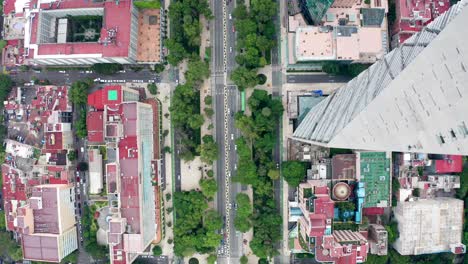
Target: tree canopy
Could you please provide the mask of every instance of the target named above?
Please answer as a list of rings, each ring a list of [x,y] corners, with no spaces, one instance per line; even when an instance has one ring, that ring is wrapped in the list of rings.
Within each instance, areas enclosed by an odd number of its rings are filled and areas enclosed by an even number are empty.
[[[215,180],[213,179],[201,179],[200,181],[200,185],[203,195],[208,198],[213,198],[217,191],[217,184]]]
[[[202,140],[203,140],[203,144],[201,144],[198,148],[198,152],[200,153],[201,159],[204,163],[212,164],[214,160],[216,160],[218,156],[218,147],[216,143],[211,135],[205,135]]]
[[[88,90],[90,86],[88,82],[82,81],[77,81],[72,84],[72,85],[69,91],[69,97],[71,102],[79,106],[86,106],[87,102],[87,100]]]
[[[179,0],[181,1],[172,2],[169,7],[169,19],[171,22],[171,34],[169,39],[167,39],[165,45],[170,50],[167,60],[171,65],[178,65],[183,59],[188,57],[193,53],[198,54],[201,41],[200,33],[201,34],[200,14],[209,19],[213,17],[207,0]]]
[[[195,191],[191,191],[189,192],[175,192],[173,199],[177,223],[174,227],[174,253],[178,256],[191,256],[193,253],[198,252],[203,254],[213,252],[219,244],[221,237],[216,231],[222,228],[222,219],[216,211],[212,210],[208,210],[208,205],[202,193]]]
[[[236,62],[241,66],[233,71],[230,78],[241,90],[248,88],[253,87],[259,83],[263,84],[266,80],[261,75],[260,80],[256,73],[258,68],[264,66],[269,63],[267,59],[272,48],[276,45],[275,34],[275,26],[272,18],[276,15],[277,5],[275,1],[269,0],[252,0],[250,3],[250,9],[249,11],[243,2],[238,4],[233,13],[235,19],[234,23],[237,30],[237,50],[239,51],[236,57]]]
[[[289,185],[296,188],[305,177],[306,175],[306,168],[304,163],[303,162],[295,161],[287,161],[282,163],[282,174],[285,180],[287,181]]]
[[[13,85],[13,83],[10,76],[5,74],[0,74],[0,99],[2,102],[5,101],[11,91],[11,89]]]
[[[234,221],[234,225],[236,229],[242,232],[247,232],[252,226],[251,222],[252,210],[252,206],[250,200],[250,199],[247,194],[242,193],[238,193],[236,198],[237,206],[236,216]]]
[[[245,206],[241,211],[242,200],[238,201],[238,215],[234,221],[236,229],[241,231],[249,229],[251,222],[254,232],[254,237],[250,244],[250,246],[256,256],[262,258],[266,258],[274,256],[278,254],[275,245],[281,238],[280,226],[282,222],[281,217],[278,213],[275,205],[273,193],[273,184],[272,180],[279,177],[276,165],[273,161],[273,149],[275,145],[276,132],[276,128],[283,111],[283,107],[280,100],[272,98],[266,91],[258,90],[254,90],[251,96],[248,100],[248,105],[251,111],[252,115],[246,115],[242,113],[237,113],[235,117],[235,124],[239,129],[243,136],[236,140],[237,148],[239,158],[237,175],[232,179],[243,184],[247,184],[252,185],[254,198],[252,215],[248,215],[249,207]],[[245,197],[240,199],[248,200]],[[239,216],[244,220],[239,220]]]
[[[115,63],[97,63],[93,65],[92,68],[95,72],[100,74],[109,75],[113,74],[121,70],[123,70],[123,66],[121,64]]]

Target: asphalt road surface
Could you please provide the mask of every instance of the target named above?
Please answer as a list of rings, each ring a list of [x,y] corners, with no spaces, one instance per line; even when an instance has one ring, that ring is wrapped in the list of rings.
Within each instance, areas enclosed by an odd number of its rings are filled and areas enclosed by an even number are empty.
[[[339,76],[317,73],[319,74],[291,74],[287,75],[287,82],[290,83],[324,83],[347,82],[351,80],[351,78],[344,76]]]
[[[75,81],[90,78],[94,80],[99,78],[99,82],[103,83],[110,82],[122,83],[127,82],[141,83],[154,82],[160,82],[160,76],[157,74],[147,69],[143,69],[139,71],[125,70],[125,72],[121,72],[110,75],[103,75],[95,73],[86,73],[85,71],[69,70],[64,72],[54,71],[44,71],[38,72],[31,70],[27,72],[23,72],[19,71],[10,73],[13,79],[18,82],[29,82],[34,77],[40,80],[48,79],[51,83],[59,85],[69,85]]]
[[[211,36],[213,48],[212,87],[212,92],[214,100],[215,120],[214,119],[215,131],[215,137],[218,144],[218,150],[220,154],[216,163],[216,174],[218,185],[218,189],[216,201],[216,206],[218,211],[224,218],[223,239],[218,252],[218,263],[239,263],[239,258],[243,255],[242,250],[242,234],[236,232],[233,223],[235,215],[234,203],[236,195],[242,189],[238,183],[233,183],[229,180],[235,175],[237,166],[237,160],[236,149],[234,141],[238,136],[238,132],[235,128],[233,115],[240,110],[240,95],[238,89],[233,85],[229,85],[228,78],[231,72],[236,66],[235,60],[236,48],[235,44],[236,36],[232,14],[235,6],[235,0],[221,1],[211,0],[214,17],[211,24]],[[222,6],[226,3],[225,7]]]

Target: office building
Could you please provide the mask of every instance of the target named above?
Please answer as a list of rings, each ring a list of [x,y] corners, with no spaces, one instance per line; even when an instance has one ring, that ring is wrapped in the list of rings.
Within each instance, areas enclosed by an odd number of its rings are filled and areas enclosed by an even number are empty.
[[[468,0],[462,0],[436,19],[425,28],[411,37],[401,46],[390,53],[318,104],[315,108],[311,109],[294,133],[293,137],[298,140],[325,147],[387,151],[434,153],[468,155],[468,105],[465,99],[468,94],[468,88],[464,85],[468,80],[468,34],[461,34],[468,23]]]

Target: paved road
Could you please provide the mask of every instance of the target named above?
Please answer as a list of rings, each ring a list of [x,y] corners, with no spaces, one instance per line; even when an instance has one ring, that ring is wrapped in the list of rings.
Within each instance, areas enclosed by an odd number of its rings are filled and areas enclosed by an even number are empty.
[[[139,82],[143,83],[150,82],[159,82],[160,78],[159,75],[147,69],[143,69],[137,72],[130,70],[125,70],[125,72],[117,73],[110,75],[102,75],[94,73],[85,73],[85,71],[70,70],[65,72],[53,71],[46,71],[36,72],[32,70],[27,72],[11,72],[11,75],[14,80],[20,83],[23,82],[28,82],[34,77],[40,80],[48,79],[51,83],[59,85],[70,84],[78,80],[82,80],[86,78],[90,78],[94,80],[99,78],[101,83],[112,82],[133,82],[137,83]]]
[[[315,74],[291,74],[287,75],[287,82],[290,83],[328,83],[343,82],[347,82],[351,80],[351,78],[344,76],[337,76],[326,74],[322,74],[319,73]]]
[[[241,188],[239,184],[230,182],[230,178],[235,176],[237,165],[237,158],[234,141],[238,136],[239,132],[235,129],[233,115],[240,110],[240,95],[236,86],[230,85],[227,79],[231,72],[236,66],[235,59],[236,49],[235,45],[236,35],[234,31],[234,21],[231,16],[235,6],[235,0],[221,1],[212,0],[212,9],[215,17],[211,25],[211,36],[213,47],[212,76],[212,91],[214,99],[215,121],[214,119],[216,141],[218,145],[220,155],[216,163],[216,173],[218,185],[218,190],[216,202],[216,206],[218,211],[223,217],[225,224],[223,231],[224,237],[223,242],[218,253],[218,263],[238,263],[239,259],[242,255],[242,234],[236,232],[233,223],[235,215],[234,204],[236,195],[240,192]]]

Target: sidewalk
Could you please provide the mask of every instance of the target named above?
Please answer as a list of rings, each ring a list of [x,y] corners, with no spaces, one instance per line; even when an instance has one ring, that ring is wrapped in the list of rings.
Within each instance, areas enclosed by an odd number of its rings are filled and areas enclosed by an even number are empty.
[[[163,234],[164,236],[159,244],[163,251],[163,255],[168,255],[171,262],[173,256],[173,243],[169,244],[168,239],[173,239],[173,213],[167,214],[167,208],[173,208],[172,180],[172,158],[171,154],[162,152],[164,156],[165,166],[165,174],[166,188],[161,195],[162,202],[161,207],[164,222],[162,224]],[[160,100],[162,108],[161,107],[162,125],[162,131],[166,130],[170,131],[167,137],[163,137],[163,144],[159,147],[162,149],[166,146],[171,147],[171,134],[170,117],[166,118],[164,115],[169,112],[170,102],[170,97],[171,85],[167,83],[158,83],[158,93],[156,96],[152,95],[147,92],[147,96],[150,98],[156,98]],[[171,194],[171,200],[166,200],[166,194]],[[168,222],[172,223],[172,227],[167,227]]]

